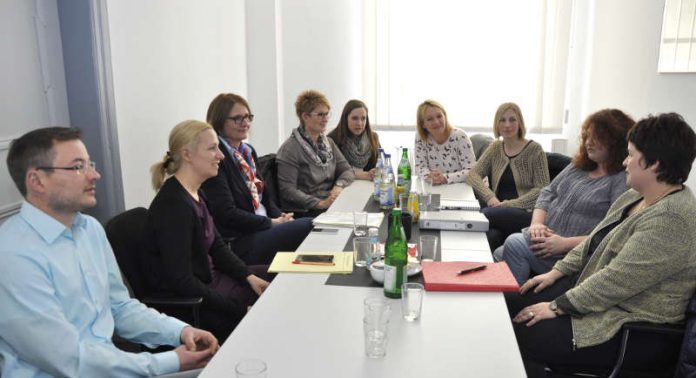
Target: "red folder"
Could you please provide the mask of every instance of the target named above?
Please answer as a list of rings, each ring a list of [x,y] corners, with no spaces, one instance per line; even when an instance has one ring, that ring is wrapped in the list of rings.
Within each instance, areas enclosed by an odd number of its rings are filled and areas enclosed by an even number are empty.
[[[425,289],[429,291],[458,291],[501,292],[515,292],[519,291],[519,286],[506,263],[504,262],[491,263],[469,262],[422,262],[423,274],[423,278]],[[475,271],[459,275],[460,271],[482,265],[486,265],[485,269]]]

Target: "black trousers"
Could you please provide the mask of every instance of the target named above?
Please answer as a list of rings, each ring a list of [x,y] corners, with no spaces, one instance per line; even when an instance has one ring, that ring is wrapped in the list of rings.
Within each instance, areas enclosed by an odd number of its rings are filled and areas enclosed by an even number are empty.
[[[616,360],[620,344],[620,332],[604,343],[589,347],[573,349],[573,332],[571,324],[571,317],[566,315],[542,321],[529,328],[523,323],[513,323],[513,327],[524,362],[528,377],[545,377],[544,366],[586,368],[593,371],[611,371]],[[639,366],[655,367],[669,365],[672,361],[674,352],[678,352],[679,345],[672,338],[660,335],[634,335],[629,341],[631,355],[624,365],[628,368]],[[511,319],[525,307],[537,303],[551,301],[571,288],[573,279],[564,277],[538,294],[529,292],[523,296],[516,293],[506,293],[505,297]]]
[[[489,229],[486,234],[491,251],[495,251],[495,249],[504,244],[506,238],[513,233],[520,232],[522,228],[530,226],[532,213],[523,209],[503,207],[493,208],[495,207],[485,207],[480,211],[486,216],[489,221]]]
[[[619,348],[619,338],[618,334],[605,343],[590,347],[573,349],[573,334],[570,316],[561,316],[551,319],[543,320],[531,327],[527,327],[524,323],[513,323],[513,327],[524,362],[528,377],[545,377],[544,366],[590,366],[609,369],[613,365]],[[524,296],[516,293],[506,293],[505,298],[511,318],[515,316],[526,306],[541,302],[549,302],[571,288],[571,279],[566,277],[558,280],[555,284],[539,293],[528,292]]]

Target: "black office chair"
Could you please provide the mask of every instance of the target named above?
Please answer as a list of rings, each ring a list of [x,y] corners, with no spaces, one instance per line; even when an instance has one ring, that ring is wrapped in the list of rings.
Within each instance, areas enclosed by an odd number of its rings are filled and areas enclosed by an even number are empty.
[[[475,158],[478,160],[488,147],[494,140],[491,136],[483,134],[473,134],[470,138],[475,155]]]
[[[140,255],[143,251],[145,226],[147,219],[147,209],[140,207],[123,212],[107,222],[105,230],[125,282],[129,289],[132,296],[148,306],[192,324],[193,326],[198,327],[200,322],[200,307],[203,300],[202,297],[184,298],[156,298],[148,295],[144,278],[147,272],[143,270]]]
[[[548,377],[598,377],[615,378],[619,377],[648,378],[694,377],[694,375],[686,376],[686,365],[694,362],[695,356],[687,356],[685,352],[679,352],[688,348],[689,341],[696,335],[696,292],[692,297],[686,313],[686,321],[689,326],[685,334],[685,324],[658,324],[643,322],[627,323],[622,327],[620,345],[614,365],[611,370],[596,368],[589,366],[578,367],[568,366],[551,366],[546,368]],[[632,343],[650,338],[651,340],[660,337],[662,348],[658,354],[663,357],[658,365],[655,361],[648,361],[645,357],[645,353],[641,353],[640,357],[636,355],[636,347],[632,347]]]
[[[277,172],[276,153],[271,153],[258,158],[257,167],[257,171],[259,175],[265,182],[264,196],[269,196],[269,199],[284,212],[289,213],[291,212],[299,214],[306,210],[286,207],[283,207],[280,198],[280,193],[277,177],[278,171]]]
[[[257,171],[259,175],[264,181],[265,186],[264,189],[264,196],[269,196],[270,200],[278,206],[280,207],[280,201],[278,189],[276,155],[274,152],[260,157],[257,163]]]
[[[675,374],[675,378],[692,378],[696,377],[696,292],[691,299],[687,311],[686,327],[681,348],[679,360],[678,360]]]
[[[552,181],[567,165],[571,163],[572,159],[569,157],[562,154],[550,152],[546,152],[547,161],[548,165],[550,181]]]

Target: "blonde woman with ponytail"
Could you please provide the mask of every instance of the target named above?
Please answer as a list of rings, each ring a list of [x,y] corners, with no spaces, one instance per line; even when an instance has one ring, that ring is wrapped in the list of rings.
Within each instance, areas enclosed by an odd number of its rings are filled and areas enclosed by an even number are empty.
[[[265,289],[269,283],[256,275],[266,276],[267,266],[248,266],[232,252],[217,231],[200,187],[205,180],[217,175],[219,162],[225,157],[219,149],[217,135],[209,124],[200,121],[190,120],[178,124],[170,133],[169,148],[161,161],[153,165],[151,169],[153,186],[158,192],[148,211],[148,233],[150,247],[146,255],[147,283],[152,294],[176,297],[200,296],[204,298],[200,314],[201,328],[211,331],[222,343],[245,314],[246,310]]]

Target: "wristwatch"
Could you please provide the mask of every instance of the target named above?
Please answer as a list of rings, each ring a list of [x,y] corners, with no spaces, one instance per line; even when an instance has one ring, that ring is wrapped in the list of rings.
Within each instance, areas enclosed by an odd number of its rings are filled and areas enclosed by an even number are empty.
[[[345,182],[341,181],[337,181],[335,184],[335,186],[342,188],[345,188],[346,185]]]
[[[549,309],[555,313],[556,315],[560,315],[559,309],[557,304],[555,300],[554,300],[549,303]]]

